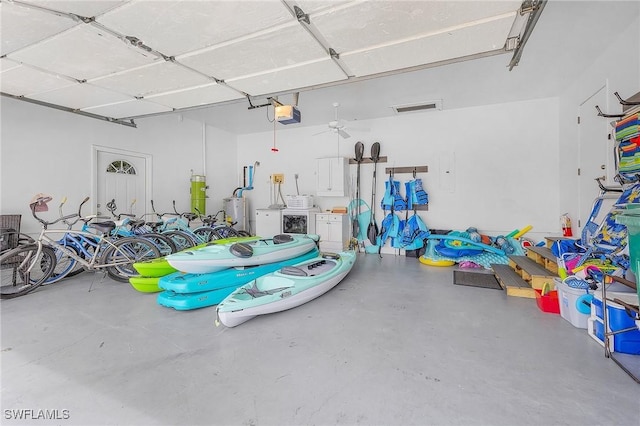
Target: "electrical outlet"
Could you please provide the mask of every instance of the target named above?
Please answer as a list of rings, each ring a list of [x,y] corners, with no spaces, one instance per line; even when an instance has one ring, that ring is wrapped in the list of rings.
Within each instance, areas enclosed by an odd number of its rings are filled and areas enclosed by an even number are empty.
[[[284,174],[274,174],[272,175],[273,183],[280,184],[284,183]]]

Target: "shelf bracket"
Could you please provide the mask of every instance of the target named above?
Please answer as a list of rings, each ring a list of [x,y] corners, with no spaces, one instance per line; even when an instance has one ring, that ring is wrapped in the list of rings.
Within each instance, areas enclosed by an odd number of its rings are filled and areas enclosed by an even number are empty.
[[[624,114],[606,114],[602,112],[598,105],[595,106],[595,107],[598,112],[597,116],[608,118],[620,118],[624,117]]]
[[[614,94],[618,100],[621,105],[626,106],[635,106],[640,105],[640,100],[636,100],[633,98],[637,98],[640,94],[640,93],[635,95],[630,98],[626,99],[627,100],[622,99],[618,92],[614,92]]]

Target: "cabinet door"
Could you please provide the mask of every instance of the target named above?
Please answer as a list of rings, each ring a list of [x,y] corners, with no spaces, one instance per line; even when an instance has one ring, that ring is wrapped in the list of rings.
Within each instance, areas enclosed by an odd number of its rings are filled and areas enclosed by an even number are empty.
[[[321,244],[330,249],[336,251],[344,249],[348,238],[348,226],[347,215],[327,214],[316,215],[316,231],[321,237]]]
[[[316,216],[316,232],[320,237],[320,241],[323,242],[330,241],[330,228],[328,219],[328,215],[321,214]]]
[[[317,196],[345,196],[345,178],[347,159],[342,157],[337,157],[335,158],[328,158],[318,159],[317,180]]]
[[[331,160],[330,158],[324,158],[322,159],[318,159],[317,168],[317,191],[318,195],[326,195],[327,193],[331,193],[332,187]]]
[[[342,243],[342,226],[341,222],[333,220],[331,220],[328,224],[328,232],[329,238],[328,236],[329,241],[333,242]]]

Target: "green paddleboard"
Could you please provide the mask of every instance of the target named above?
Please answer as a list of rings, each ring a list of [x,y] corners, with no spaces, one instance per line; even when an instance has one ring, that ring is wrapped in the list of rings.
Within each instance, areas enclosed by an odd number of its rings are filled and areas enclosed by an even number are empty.
[[[144,277],[138,276],[136,277],[130,277],[129,281],[135,290],[145,293],[154,293],[162,291],[158,284],[161,277]]]

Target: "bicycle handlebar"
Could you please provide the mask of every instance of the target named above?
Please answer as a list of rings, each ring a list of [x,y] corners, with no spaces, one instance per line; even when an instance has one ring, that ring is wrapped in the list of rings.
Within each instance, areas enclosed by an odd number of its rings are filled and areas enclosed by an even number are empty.
[[[59,218],[54,221],[46,221],[36,215],[36,209],[35,209],[38,204],[37,202],[35,203],[31,203],[30,206],[33,217],[40,222],[45,226],[52,225],[61,221],[65,221],[72,218],[77,217],[78,217],[78,214],[76,213],[69,215],[63,216]]]
[[[153,214],[154,214],[159,218],[157,219],[163,220],[163,216],[175,216],[179,217],[181,216],[180,214],[176,212],[176,213],[167,212],[163,213],[159,213],[155,210],[154,201],[150,199],[150,203],[152,208]],[[174,205],[174,209],[175,211],[175,207]]]
[[[30,204],[30,207],[33,217],[41,223],[42,223],[45,228],[50,225],[58,223],[62,221],[69,226],[71,226],[77,222],[81,217],[81,212],[82,206],[91,198],[87,197],[79,204],[78,212],[73,214],[67,215],[62,215],[62,207],[68,199],[64,196],[59,206],[59,209],[61,216],[57,219],[53,221],[47,221],[42,218],[38,217],[36,213],[36,208],[38,205],[43,203],[46,204],[50,199],[48,200],[44,197],[39,197],[36,201]],[[68,220],[76,217],[76,221],[69,223]]]

